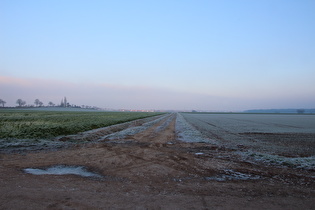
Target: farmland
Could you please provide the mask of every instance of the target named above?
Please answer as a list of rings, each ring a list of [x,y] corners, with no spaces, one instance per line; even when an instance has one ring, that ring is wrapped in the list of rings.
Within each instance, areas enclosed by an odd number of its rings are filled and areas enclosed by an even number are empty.
[[[0,139],[8,139],[12,138],[27,139],[33,139],[50,138],[62,135],[76,134],[76,133],[116,124],[147,117],[157,115],[158,113],[128,112],[68,112],[64,111],[60,112],[56,111],[31,111],[19,110],[21,111],[13,110],[0,110]]]
[[[301,167],[312,167],[315,171],[315,115],[278,114],[196,114],[182,113],[183,117],[197,130],[200,132],[201,137],[213,144],[219,145],[237,151],[242,154],[250,156],[265,162],[283,165],[289,165]]]
[[[4,148],[0,153],[0,207],[6,209],[17,209],[23,205],[26,209],[102,209],[106,208],[123,209],[313,209],[315,200],[314,115],[283,115],[170,113],[78,133],[53,137],[53,142],[57,142],[61,148],[53,149],[49,146],[34,147],[36,151],[30,150]],[[69,147],[68,142],[73,142]]]
[[[291,157],[315,156],[315,115],[303,115],[269,114],[183,114],[184,118],[190,123],[206,137],[211,139],[217,143],[223,145],[233,148],[247,148],[259,152],[265,152],[269,154],[278,154]]]

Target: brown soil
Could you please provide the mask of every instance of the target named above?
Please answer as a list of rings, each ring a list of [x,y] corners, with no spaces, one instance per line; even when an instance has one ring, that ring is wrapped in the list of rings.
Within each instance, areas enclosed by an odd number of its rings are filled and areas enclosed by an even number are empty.
[[[175,125],[175,114],[168,117],[138,134],[117,140],[106,140],[84,144],[79,144],[70,148],[61,149],[54,151],[49,150],[23,153],[0,154],[0,209],[315,209],[315,183],[314,172],[310,171],[261,165],[244,160],[231,150],[221,147],[204,143],[184,143],[176,140]],[[44,167],[61,164],[66,165],[81,165],[104,176],[104,178],[86,178],[74,175],[35,175],[23,173],[23,169],[34,167]],[[239,174],[245,175],[245,179],[236,179]],[[169,123],[159,129],[170,118]]]

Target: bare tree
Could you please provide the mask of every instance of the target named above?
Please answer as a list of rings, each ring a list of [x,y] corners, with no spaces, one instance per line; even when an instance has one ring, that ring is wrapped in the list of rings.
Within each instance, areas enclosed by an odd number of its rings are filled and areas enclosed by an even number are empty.
[[[60,106],[63,107],[69,107],[70,105],[67,101],[66,97],[64,97],[61,101],[61,102]]]
[[[64,97],[64,106],[67,107],[68,107],[69,103],[67,101],[66,97]]]
[[[40,103],[43,103],[38,99],[37,98],[34,102],[34,103],[36,106],[40,106]]]
[[[21,99],[19,99],[15,102],[17,103],[19,107],[23,106],[27,103]]]
[[[0,104],[2,104],[3,108],[5,104],[7,102],[1,99],[0,100]]]
[[[52,102],[49,102],[48,105],[50,106],[54,106],[56,105]]]

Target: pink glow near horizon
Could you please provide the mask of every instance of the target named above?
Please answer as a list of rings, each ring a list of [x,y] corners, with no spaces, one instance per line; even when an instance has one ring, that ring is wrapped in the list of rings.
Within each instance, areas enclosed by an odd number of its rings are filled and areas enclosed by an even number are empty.
[[[24,100],[29,104],[34,104],[34,101],[37,97],[47,105],[50,100],[57,105],[65,95],[71,103],[77,105],[84,105],[97,106],[103,108],[115,108],[119,109],[123,108],[134,109],[170,109],[189,110],[193,109],[202,110],[215,110],[224,111],[222,110],[235,111],[256,108],[273,108],[302,107],[303,104],[297,101],[304,98],[287,98],[284,104],[279,103],[276,99],[272,98],[260,100],[255,100],[248,98],[217,97],[209,95],[181,92],[172,90],[147,87],[133,87],[105,84],[90,84],[70,83],[52,80],[27,79],[0,76],[0,97],[7,102],[6,106],[16,106],[16,101],[19,97]],[[310,105],[302,108],[312,108],[313,101],[309,101]]]

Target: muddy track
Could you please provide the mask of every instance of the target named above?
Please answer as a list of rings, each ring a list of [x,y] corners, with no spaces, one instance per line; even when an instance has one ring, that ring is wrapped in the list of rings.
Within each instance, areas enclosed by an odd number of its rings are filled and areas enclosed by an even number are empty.
[[[55,209],[236,209],[314,209],[315,197],[315,183],[314,172],[289,168],[262,165],[245,160],[233,150],[206,143],[187,143],[177,140],[177,134],[175,128],[176,114],[170,114],[145,122],[129,124],[125,129],[134,127],[137,132],[131,135],[127,133],[119,134],[124,129],[116,128],[110,132],[105,129],[81,135],[85,139],[91,137],[90,143],[82,144],[54,151],[49,150],[25,153],[0,154],[0,209]],[[104,176],[100,179],[85,178],[75,175],[45,175],[41,176],[23,173],[23,168],[42,168],[54,165],[76,165],[83,166]],[[80,140],[80,136],[71,136],[71,138]]]

